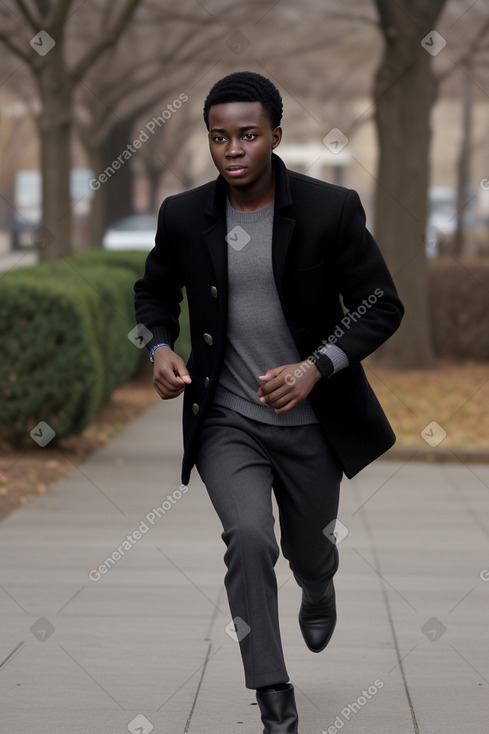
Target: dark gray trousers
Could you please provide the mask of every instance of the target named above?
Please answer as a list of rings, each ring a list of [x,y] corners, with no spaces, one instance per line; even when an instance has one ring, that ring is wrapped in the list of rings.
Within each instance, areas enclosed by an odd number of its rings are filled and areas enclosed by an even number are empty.
[[[213,405],[205,421],[197,452],[196,465],[224,529],[222,537],[227,547],[224,558],[228,570],[225,576],[225,586],[243,661],[246,687],[251,689],[289,681],[282,648],[279,625],[276,577],[274,567],[279,555],[279,548],[275,537],[271,493],[273,489],[279,510],[282,551],[298,583],[306,592],[311,601],[318,599],[339,566],[337,547],[322,532],[337,515],[342,470],[330,451],[318,424],[288,427],[277,427],[250,419],[228,408]]]

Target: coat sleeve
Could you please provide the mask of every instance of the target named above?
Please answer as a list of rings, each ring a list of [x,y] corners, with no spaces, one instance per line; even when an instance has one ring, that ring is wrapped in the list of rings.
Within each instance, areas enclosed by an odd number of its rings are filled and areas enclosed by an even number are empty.
[[[366,228],[366,217],[358,195],[355,191],[349,190],[345,198],[339,229],[334,269],[337,288],[342,297],[344,308],[346,312],[337,324],[333,335],[336,339],[331,338],[329,343],[336,343],[347,355],[350,365],[358,363],[374,351],[394,333],[400,325],[404,311],[392,278],[378,246],[372,235]]]
[[[151,333],[151,340],[145,345],[149,350],[158,343],[169,343],[172,349],[179,334],[179,327],[180,303],[183,297],[183,277],[180,264],[175,249],[175,245],[167,224],[167,208],[171,197],[164,201],[159,210],[158,223],[154,247],[150,252],[146,260],[144,276],[135,283],[135,311],[138,324],[143,324]]]

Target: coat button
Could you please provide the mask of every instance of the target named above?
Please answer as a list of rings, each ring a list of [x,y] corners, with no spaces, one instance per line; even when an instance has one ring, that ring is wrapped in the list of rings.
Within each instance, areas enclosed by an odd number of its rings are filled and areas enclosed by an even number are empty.
[[[210,346],[213,345],[213,339],[210,333],[204,333],[204,340],[206,343],[206,344]]]
[[[195,404],[192,404],[192,412],[196,415],[198,414],[199,410],[199,405],[197,403],[193,403]]]
[[[207,375],[204,380],[204,386],[206,389],[209,385],[210,383],[210,379]]]
[[[210,289],[210,293],[211,297],[216,298],[217,298],[218,294],[218,292],[217,287],[213,285]]]

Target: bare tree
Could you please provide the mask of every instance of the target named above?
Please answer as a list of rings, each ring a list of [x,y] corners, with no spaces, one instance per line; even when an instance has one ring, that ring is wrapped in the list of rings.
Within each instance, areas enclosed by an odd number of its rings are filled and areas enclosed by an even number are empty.
[[[460,71],[462,87],[461,98],[462,114],[461,139],[456,167],[456,227],[450,251],[455,257],[464,257],[467,253],[466,210],[475,196],[469,191],[474,143],[473,126],[473,110],[477,92],[476,70],[483,66],[483,53],[488,51],[489,18],[482,19],[475,36],[463,51],[452,68]],[[450,77],[450,69],[438,75],[439,82]]]
[[[145,115],[159,115],[155,105],[171,103],[173,97],[190,90],[203,71],[213,67],[216,62],[216,49],[223,44],[231,29],[243,18],[262,6],[258,0],[236,2],[222,8],[214,14],[201,8],[183,6],[176,10],[166,4],[152,3],[148,0],[145,15],[141,14],[125,35],[124,46],[116,46],[94,67],[77,99],[76,126],[95,175],[110,169],[111,164],[131,142],[135,123]],[[97,247],[105,230],[113,220],[132,211],[132,165],[123,165],[101,185],[97,181],[93,203],[91,236],[92,246]],[[155,132],[160,142],[165,135],[166,127],[158,127]],[[147,169],[154,178],[159,168],[148,163]],[[163,36],[166,44],[160,43]]]
[[[378,69],[374,85],[375,117],[378,136],[379,154],[377,182],[375,232],[398,286],[400,294],[407,308],[403,324],[399,332],[379,351],[379,358],[398,367],[430,367],[433,359],[432,337],[429,316],[427,272],[425,249],[425,232],[427,217],[427,194],[429,182],[430,113],[437,96],[437,82],[432,66],[432,52],[443,44],[443,39],[434,32],[435,25],[447,0],[432,0],[428,4],[423,0],[376,0],[385,47],[382,61]]]
[[[463,74],[462,81],[463,88],[462,95],[462,120],[461,141],[457,163],[456,226],[452,248],[453,254],[459,257],[465,255],[466,243],[465,218],[469,191],[471,159],[473,144],[473,109],[474,93],[471,78],[474,68],[473,59],[469,58],[462,69]]]
[[[113,73],[91,80],[90,87],[94,94],[85,91],[80,118],[77,128],[89,158],[91,167],[97,177],[106,170],[110,171],[112,162],[116,161],[138,135],[144,138],[144,146],[156,134],[160,141],[165,129],[161,124],[151,124],[152,120],[147,120],[149,128],[143,125],[142,131],[134,131],[135,123],[145,115],[157,118],[160,111],[155,106],[158,101],[163,107],[172,102],[172,97],[184,93],[195,73],[198,62],[189,63],[190,59],[183,60],[178,52],[178,47],[174,49],[173,44],[167,58],[156,55],[150,60],[137,59],[132,70],[127,68],[126,64],[115,59],[111,66]],[[98,180],[94,185],[95,196],[93,202],[91,235],[92,247],[99,246],[103,232],[112,221],[132,211],[133,203],[133,180],[131,164],[118,166],[117,173],[100,184]]]
[[[91,41],[73,63],[67,51],[66,35],[67,27],[77,8],[73,8],[74,0],[12,0],[2,3],[0,10],[0,41],[13,53],[25,62],[33,75],[42,106],[37,121],[41,145],[42,199],[42,226],[39,231],[38,240],[42,259],[55,259],[71,253],[70,149],[73,114],[73,96],[76,88],[103,53],[118,41],[142,0],[108,0],[103,6],[91,5],[90,9],[98,18],[98,30],[94,32]]]
[[[161,137],[152,137],[141,151],[140,160],[149,184],[149,192],[148,211],[152,213],[157,211],[160,203],[158,198],[160,182],[166,179],[166,174],[179,181],[179,186],[184,189],[188,189],[194,184],[192,166],[192,151],[188,144],[193,132],[199,124],[203,126],[202,113],[199,109],[197,115],[195,108],[186,106],[178,116],[178,124],[173,125],[168,132]]]
[[[435,73],[432,60],[444,49],[447,40],[434,29],[448,0],[433,0],[429,3],[419,0],[376,0],[384,43],[384,55],[376,76],[374,91],[379,152],[376,205],[376,235],[397,282],[401,296],[406,306],[406,316],[400,330],[378,353],[378,359],[402,368],[431,366],[433,357],[425,248],[428,196],[430,177],[429,154],[431,136],[430,115],[438,94],[440,82],[461,68],[465,69],[467,85],[473,83],[471,59],[482,49],[489,30],[487,11],[478,16],[478,26],[474,35],[458,31],[453,53],[443,72]],[[465,209],[471,142],[467,137],[460,152],[458,175],[465,193],[459,200],[459,211]],[[457,19],[465,15],[464,9],[454,2],[450,9]],[[464,123],[470,128],[470,109]]]

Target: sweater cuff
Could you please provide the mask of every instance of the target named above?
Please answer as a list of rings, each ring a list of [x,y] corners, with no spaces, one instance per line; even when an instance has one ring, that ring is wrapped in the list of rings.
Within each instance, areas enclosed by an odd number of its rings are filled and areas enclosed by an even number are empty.
[[[320,354],[315,363],[324,378],[327,379],[332,376],[332,375],[349,366],[349,361],[347,356],[342,349],[335,345],[330,344],[320,348],[319,350]]]
[[[151,337],[149,341],[147,341],[145,345],[149,352],[151,353],[151,350],[159,344],[168,344],[173,351],[174,342],[168,330],[163,327],[159,327],[151,329]]]

